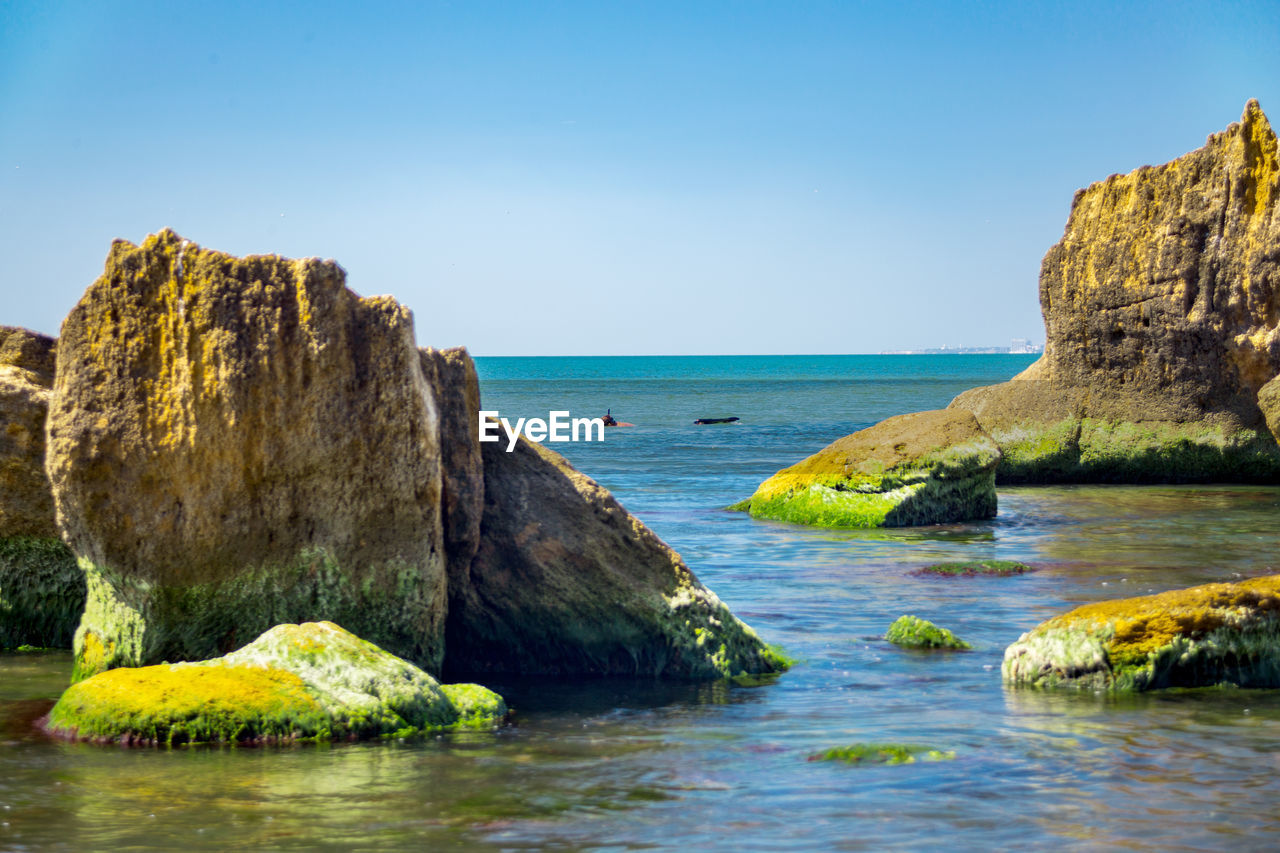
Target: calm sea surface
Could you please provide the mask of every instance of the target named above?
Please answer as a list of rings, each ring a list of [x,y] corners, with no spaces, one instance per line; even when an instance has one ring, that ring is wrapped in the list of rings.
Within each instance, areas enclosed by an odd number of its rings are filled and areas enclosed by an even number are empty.
[[[421,743],[254,749],[129,750],[46,742],[29,727],[66,683],[69,653],[0,655],[0,850],[241,849],[708,849],[741,850],[1018,849],[1265,850],[1280,848],[1280,691],[1211,690],[1167,692],[1127,698],[1004,690],[999,671],[1003,648],[1042,619],[1082,602],[1280,571],[1280,491],[1252,486],[1004,488],[994,521],[899,531],[833,532],[753,520],[720,508],[749,495],[762,479],[841,436],[893,414],[942,407],[960,390],[1008,379],[1033,356],[478,358],[484,405],[512,419],[565,408],[580,417],[612,412],[635,428],[610,430],[603,444],[553,444],[667,540],[739,616],[801,662],[776,682],[755,687],[617,680],[571,683],[535,679],[492,681],[518,712],[518,724],[498,733],[448,736]],[[805,760],[817,750],[864,741],[905,741],[955,751],[955,761],[891,766],[850,766]],[[924,654],[899,650],[879,637],[904,612],[949,626],[976,647],[966,653]],[[931,562],[990,557],[1024,560],[1041,570],[1022,577],[933,579],[911,574]],[[735,426],[693,426],[695,417],[741,417]]]

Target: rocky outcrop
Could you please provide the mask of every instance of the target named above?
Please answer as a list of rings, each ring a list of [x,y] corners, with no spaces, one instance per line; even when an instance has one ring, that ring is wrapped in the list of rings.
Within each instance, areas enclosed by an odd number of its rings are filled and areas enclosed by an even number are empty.
[[[1043,687],[1069,686],[1096,690],[1137,691],[1169,687],[1195,687],[1227,683],[1245,687],[1280,687],[1280,574],[1234,583],[1216,583],[1147,596],[1088,604],[1042,623],[1005,650],[1003,678],[1007,684]]]
[[[1004,450],[1000,482],[1166,482],[1219,480],[1280,481],[1280,452],[1259,408],[1258,392],[1280,372],[1280,173],[1276,137],[1256,101],[1249,102],[1239,123],[1209,137],[1205,146],[1164,165],[1113,176],[1076,193],[1063,238],[1045,255],[1040,276],[1040,298],[1048,335],[1044,357],[1012,382],[962,393],[950,406],[972,412]]]
[[[451,595],[447,640],[447,674],[502,672],[586,675],[659,675],[684,678],[718,678],[781,671],[786,665],[709,590],[699,583],[682,559],[606,491],[552,451],[522,438],[510,454],[498,443],[482,444],[484,468],[484,508],[479,549],[470,568],[470,584]]]
[[[55,364],[55,340],[21,328],[0,327],[0,649],[20,646],[69,647],[85,601],[85,583],[72,554],[60,540],[55,523],[53,499],[44,468],[45,425]]]
[[[363,299],[345,288],[343,271],[332,262],[261,257],[238,258],[205,250],[165,230],[139,246],[117,242],[105,268],[64,324],[49,422],[48,467],[61,528],[88,580],[89,599],[75,640],[77,680],[116,667],[215,657],[281,622],[331,620],[429,671],[649,675],[713,678],[780,671],[786,664],[694,577],[682,560],[602,489],[554,453],[526,443],[512,451],[478,442],[479,385],[466,350],[417,350],[409,312],[387,297]]]
[[[329,622],[279,625],[236,652],[210,661],[112,669],[70,686],[51,711],[45,727],[54,736],[111,743],[161,745],[208,742],[268,742],[410,736],[449,729],[492,727],[502,723],[508,712],[502,697],[475,684],[442,685],[422,670]]]
[[[865,528],[933,524],[994,517],[997,509],[994,474],[1001,452],[968,412],[950,410],[917,413],[890,418],[872,427],[840,439],[815,454],[765,480],[750,499],[736,506],[755,517],[835,528]]]
[[[926,649],[968,650],[972,648],[971,644],[959,638],[951,631],[926,620],[910,615],[903,615],[891,624],[885,636],[886,641],[905,648]]]
[[[414,341],[411,313],[388,297],[360,298],[344,286],[344,272],[335,262],[260,256],[240,259],[198,247],[166,229],[138,246],[117,240],[104,270],[63,323],[49,423],[47,468],[56,498],[59,527],[88,578],[88,604],[75,641],[77,679],[116,666],[210,658],[229,651],[278,623],[326,619],[336,621],[389,651],[437,672],[441,663],[446,602],[445,552],[441,522],[441,459],[436,402]]]

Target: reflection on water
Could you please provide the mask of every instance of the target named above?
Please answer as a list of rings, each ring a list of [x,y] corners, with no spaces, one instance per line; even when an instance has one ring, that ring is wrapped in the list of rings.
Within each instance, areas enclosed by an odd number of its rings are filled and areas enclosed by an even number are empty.
[[[1280,542],[1274,519],[1280,492],[1265,488],[1189,487],[1009,489],[1002,492],[1000,517],[990,522],[895,532],[829,532],[761,522],[718,509],[714,484],[692,508],[663,493],[622,492],[742,617],[803,662],[775,683],[757,687],[618,680],[572,683],[541,679],[494,681],[517,711],[516,725],[500,732],[447,736],[421,742],[262,749],[125,750],[47,742],[30,727],[66,681],[67,654],[0,655],[0,849],[387,849],[451,845],[525,849],[600,847],[835,849],[927,846],[944,837],[963,847],[1121,846],[1136,849],[1271,848],[1280,837],[1275,804],[1280,772],[1280,691],[1198,690],[1127,697],[1003,689],[998,673],[1004,647],[1041,619],[1080,602],[1269,571]],[[813,751],[861,741],[910,741],[956,751],[953,762],[876,768],[807,762]],[[974,651],[947,655],[909,654],[879,639],[902,612],[933,619],[974,644]],[[929,562],[990,557],[1028,561],[1039,571],[1009,578],[923,578],[910,572]]]

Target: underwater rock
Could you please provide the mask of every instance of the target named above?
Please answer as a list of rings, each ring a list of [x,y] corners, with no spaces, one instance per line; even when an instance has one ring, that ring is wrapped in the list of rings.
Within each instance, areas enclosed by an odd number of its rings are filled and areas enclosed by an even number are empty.
[[[1001,451],[970,414],[952,409],[896,416],[840,439],[806,459],[779,472],[762,483],[750,499],[733,507],[747,510],[753,517],[835,528],[867,528],[935,524],[994,517],[997,509],[994,474]]]
[[[466,587],[452,591],[448,618],[446,673],[500,672],[569,675],[637,675],[711,679],[781,671],[787,665],[694,576],[681,558],[601,487],[553,451],[522,438],[510,454],[499,443],[482,444],[485,483],[480,542]]]
[[[1007,576],[1023,574],[1035,571],[1033,567],[1017,561],[999,560],[974,560],[968,561],[934,564],[918,570],[915,574],[945,577]]]
[[[973,648],[970,644],[960,639],[948,629],[942,628],[926,620],[910,615],[903,615],[893,622],[884,637],[887,641],[906,648],[967,650]]]
[[[1076,193],[1063,238],[1045,254],[1040,274],[1040,299],[1048,334],[1044,356],[1011,382],[964,392],[950,406],[972,412],[1004,451],[998,474],[1000,483],[1280,481],[1280,450],[1259,409],[1258,392],[1280,372],[1280,196],[1280,169],[1276,136],[1256,101],[1248,102],[1240,122],[1208,138],[1205,146],[1163,165],[1112,176]]]
[[[836,761],[853,764],[878,764],[893,765],[913,763],[917,761],[940,761],[955,759],[955,752],[942,750],[929,746],[912,744],[860,743],[842,747],[836,747],[809,756],[808,761]]]
[[[426,672],[329,622],[277,625],[240,650],[214,660],[107,670],[70,686],[51,711],[45,728],[54,736],[131,744],[269,742],[414,736],[421,733],[460,728],[487,728],[502,724],[508,711],[500,695],[474,684],[441,685]]]
[[[76,680],[113,667],[217,657],[278,623],[328,619],[427,669],[438,671],[442,657],[446,591],[445,547],[441,521],[441,456],[437,409],[414,339],[411,312],[388,297],[361,298],[344,286],[345,272],[333,261],[257,256],[239,258],[202,248],[165,229],[138,246],[117,240],[99,277],[64,321],[49,416],[47,465],[62,533],[88,578],[88,603],[75,640]]]
[[[85,581],[71,552],[60,540],[55,521],[54,504],[45,468],[45,424],[55,367],[55,339],[20,328],[0,326],[0,649],[26,645],[68,648],[85,603]]]
[[[1225,683],[1246,687],[1280,687],[1280,574],[1234,583],[1215,583],[1140,597],[1084,605],[1047,621],[1024,634],[1005,651],[1002,672],[1006,684],[1045,687],[1063,686],[1116,691],[1138,691],[1170,687],[1212,686]]]

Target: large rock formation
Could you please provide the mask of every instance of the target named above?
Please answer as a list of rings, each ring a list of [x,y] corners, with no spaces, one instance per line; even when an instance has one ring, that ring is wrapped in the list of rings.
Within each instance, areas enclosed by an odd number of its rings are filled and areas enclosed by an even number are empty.
[[[0,649],[22,645],[68,647],[85,602],[85,583],[70,552],[58,537],[50,487],[44,470],[45,424],[55,365],[55,339],[14,327],[0,327]]]
[[[479,387],[466,350],[415,349],[410,313],[387,297],[362,299],[344,287],[342,270],[331,262],[261,257],[239,258],[204,250],[165,230],[139,246],[118,242],[101,276],[64,323],[49,429],[48,467],[61,529],[88,577],[89,601],[76,638],[76,679],[115,667],[211,658],[282,622],[331,620],[430,671],[664,675],[705,678],[778,671],[786,665],[704,588],[675,554],[599,487],[550,451],[522,443],[513,453],[478,442]]]
[[[1216,583],[1147,596],[1088,604],[1049,620],[1023,635],[1005,651],[1002,673],[1007,684],[1046,687],[1066,686],[1098,690],[1137,691],[1169,687],[1195,687],[1229,683],[1244,687],[1280,687],[1280,574],[1236,583]]]
[[[484,465],[484,508],[479,549],[471,566],[469,584],[451,591],[448,625],[448,673],[500,672],[605,675],[663,675],[688,678],[713,678],[781,670],[786,665],[697,580],[682,559],[602,488],[552,451],[522,438],[509,454],[499,442],[482,444]]]
[[[969,412],[943,410],[897,416],[840,439],[806,459],[779,472],[763,482],[749,500],[734,506],[756,517],[834,528],[865,528],[933,524],[994,517],[996,513],[995,471],[1001,451]]]
[[[447,592],[441,515],[441,456],[435,399],[414,340],[411,313],[388,297],[360,298],[344,286],[344,273],[335,263],[264,256],[240,259],[198,247],[166,229],[139,246],[117,240],[104,270],[63,323],[48,429],[48,467],[62,532],[86,573],[90,598],[75,641],[77,679],[116,666],[208,658],[230,651],[278,623],[328,619],[432,671],[440,669]]]
[[[1259,409],[1258,391],[1280,372],[1280,175],[1276,137],[1256,101],[1249,102],[1239,123],[1209,137],[1205,146],[1164,165],[1113,176],[1076,193],[1063,238],[1044,256],[1039,294],[1047,330],[1046,354],[1010,383],[970,391],[957,397],[951,407],[972,411],[1005,452],[999,475],[1002,482],[1280,480],[1280,453]]]
[[[442,685],[422,670],[329,622],[279,625],[234,653],[210,661],[112,669],[70,686],[51,711],[45,727],[57,737],[114,743],[171,745],[205,742],[267,742],[410,736],[446,729],[492,727],[502,723],[508,712],[502,697],[475,684]]]

